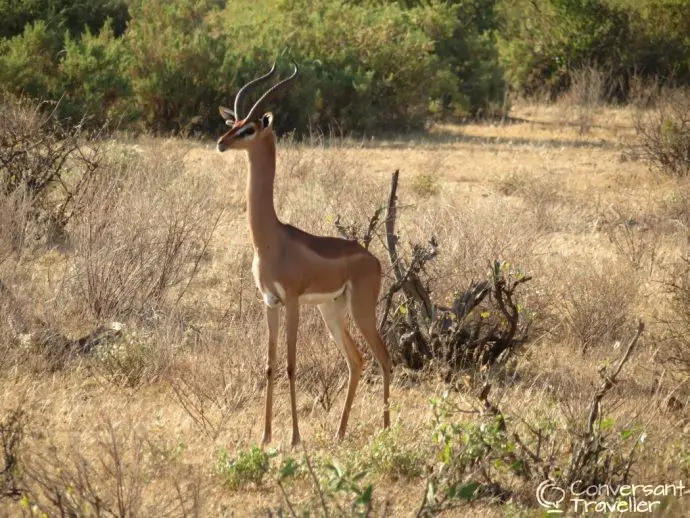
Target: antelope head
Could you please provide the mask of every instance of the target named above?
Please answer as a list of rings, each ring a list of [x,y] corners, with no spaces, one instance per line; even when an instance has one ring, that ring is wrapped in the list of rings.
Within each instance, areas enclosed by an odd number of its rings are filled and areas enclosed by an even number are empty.
[[[217,142],[217,148],[220,153],[228,149],[247,149],[252,142],[272,132],[273,114],[269,112],[262,113],[265,106],[268,102],[288,87],[298,75],[298,69],[296,64],[292,75],[276,84],[264,93],[243,118],[242,114],[245,109],[246,99],[251,90],[257,86],[270,80],[275,74],[275,63],[268,73],[249,82],[242,87],[237,94],[234,103],[234,110],[222,106],[218,107],[220,114],[231,129],[220,137]]]

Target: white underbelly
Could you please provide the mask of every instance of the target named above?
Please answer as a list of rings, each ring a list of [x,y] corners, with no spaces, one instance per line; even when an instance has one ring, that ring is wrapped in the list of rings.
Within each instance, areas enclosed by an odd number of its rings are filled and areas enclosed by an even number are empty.
[[[341,296],[345,290],[346,285],[344,285],[337,290],[333,292],[319,293],[312,293],[304,294],[299,297],[299,304],[311,304],[316,305],[331,302]]]

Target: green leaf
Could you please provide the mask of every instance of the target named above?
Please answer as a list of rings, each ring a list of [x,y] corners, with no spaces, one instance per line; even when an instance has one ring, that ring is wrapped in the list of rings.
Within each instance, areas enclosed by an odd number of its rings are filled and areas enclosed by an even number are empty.
[[[600,428],[602,431],[606,431],[611,429],[614,425],[615,421],[612,417],[608,417],[601,420]]]
[[[279,479],[283,479],[294,476],[298,468],[298,464],[293,458],[289,457],[284,459],[279,471]]]
[[[470,500],[474,495],[476,491],[480,484],[476,482],[471,482],[464,485],[459,488],[456,492],[455,497],[461,499],[466,500]]]
[[[367,471],[361,471],[353,476],[352,478],[353,482],[359,481],[359,480],[363,478],[367,475]]]
[[[364,489],[356,500],[357,503],[364,505],[370,505],[372,501],[373,489],[373,485],[370,484]]]

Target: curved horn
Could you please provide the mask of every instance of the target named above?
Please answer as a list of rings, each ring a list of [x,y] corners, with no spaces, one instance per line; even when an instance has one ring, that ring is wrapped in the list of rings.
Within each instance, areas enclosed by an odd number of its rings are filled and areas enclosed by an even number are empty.
[[[262,110],[265,103],[288,86],[294,79],[298,77],[298,66],[293,62],[295,69],[292,75],[276,84],[265,93],[263,95],[254,105],[251,109],[249,113],[245,118],[248,120],[253,120]]]
[[[276,64],[274,63],[271,69],[268,73],[245,84],[239,91],[236,96],[234,104],[234,109],[235,115],[238,120],[242,118],[241,112],[244,108],[243,104],[247,95],[253,87],[268,80],[275,74]]]

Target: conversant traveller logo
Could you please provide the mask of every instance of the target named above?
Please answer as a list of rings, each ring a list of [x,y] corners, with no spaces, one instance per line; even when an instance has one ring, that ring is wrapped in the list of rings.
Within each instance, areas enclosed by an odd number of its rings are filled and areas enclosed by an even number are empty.
[[[543,507],[547,509],[547,513],[563,513],[563,510],[559,508],[566,495],[566,491],[559,487],[549,480],[546,480],[539,484],[536,494],[538,503]]]
[[[661,506],[663,500],[669,497],[683,497],[687,492],[686,485],[681,481],[671,484],[628,484],[612,485],[606,484],[586,485],[580,480],[574,482],[566,488],[561,487],[551,480],[545,480],[537,486],[536,495],[538,503],[546,509],[547,514],[559,514],[569,510],[582,514],[589,513],[651,513]]]

